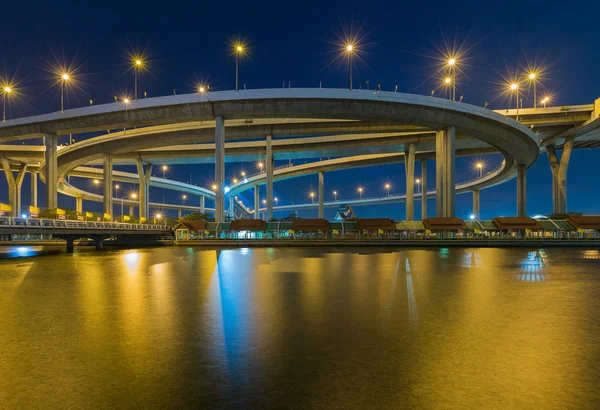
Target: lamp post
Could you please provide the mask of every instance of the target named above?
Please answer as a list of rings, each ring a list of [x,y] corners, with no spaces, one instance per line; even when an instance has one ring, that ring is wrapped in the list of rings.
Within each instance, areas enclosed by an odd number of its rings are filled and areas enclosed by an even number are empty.
[[[134,200],[137,198],[137,194],[136,193],[132,193],[129,197],[125,196],[121,198],[121,222],[123,222],[124,212],[124,199],[130,199]]]
[[[165,178],[165,176],[168,169],[168,167],[165,163],[165,165],[162,165],[161,170],[162,170],[163,178],[164,180]]]
[[[236,67],[236,74],[235,89],[236,93],[239,89],[239,63],[240,55],[244,52],[244,48],[241,44],[237,44],[235,47]]]
[[[452,79],[450,77],[446,77],[443,82],[449,86],[453,85],[452,84]],[[450,90],[449,95],[449,99],[453,99],[452,96],[452,90]]]
[[[389,183],[387,183],[386,182],[385,187],[387,191],[387,197],[391,196],[390,195],[390,187],[391,187]]]
[[[362,199],[363,188],[361,187],[359,187],[358,190],[361,201]]]
[[[345,48],[348,55],[348,59],[349,79],[349,89],[351,92],[353,88],[352,69],[353,61],[353,57],[355,50],[354,44],[348,43]]]
[[[476,168],[477,168],[479,172],[479,176],[480,178],[482,177],[483,169],[483,163],[481,161],[476,163]]]
[[[519,107],[518,88],[518,84],[514,83],[513,82],[510,86],[510,90],[515,93],[516,109],[516,121],[519,121]]]
[[[118,191],[120,187],[119,184],[117,184],[114,186],[115,192],[115,197],[118,198]]]
[[[311,201],[314,205],[314,200],[315,194],[314,192],[310,192]]]
[[[182,195],[182,205],[185,206],[185,202],[187,198],[187,195],[183,194],[185,195]]]
[[[534,109],[537,109],[537,93],[536,89],[537,79],[536,73],[532,72],[533,73],[530,73],[528,77],[531,82],[533,83],[534,95]]]
[[[10,86],[5,86],[3,89],[3,122],[6,122],[6,103],[7,99],[10,95],[12,92],[12,90]]]
[[[448,59],[448,66],[450,67],[450,71],[453,78],[452,85],[453,85],[452,100],[456,102],[456,59],[452,57]]]
[[[278,198],[276,197],[272,198],[274,199],[275,205],[276,207],[278,204]]]
[[[334,197],[334,202],[337,202],[337,191],[333,191]]]
[[[417,186],[417,193],[421,192],[420,191],[420,187],[421,181],[418,177],[415,181],[415,182]]]
[[[61,112],[64,112],[64,92],[65,84],[70,78],[69,74],[65,72],[61,76]]]
[[[138,97],[138,81],[139,71],[142,67],[143,66],[143,62],[140,58],[136,58],[134,61],[134,100],[136,101],[138,100],[137,95]]]
[[[549,97],[545,97],[542,99],[543,107],[546,108],[547,104],[550,100]]]

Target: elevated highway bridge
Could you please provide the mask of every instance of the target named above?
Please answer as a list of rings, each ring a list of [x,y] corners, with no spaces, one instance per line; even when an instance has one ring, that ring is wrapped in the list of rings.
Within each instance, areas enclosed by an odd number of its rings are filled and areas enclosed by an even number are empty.
[[[554,180],[554,210],[566,209],[566,172],[571,149],[598,147],[600,143],[600,99],[589,105],[494,111],[447,100],[417,95],[359,90],[293,89],[231,91],[160,97],[141,100],[126,106],[117,103],[87,107],[34,117],[10,120],[0,126],[0,156],[15,203],[20,177],[7,169],[37,171],[48,186],[47,205],[56,207],[56,192],[96,201],[102,200],[106,210],[113,210],[112,181],[137,182],[140,186],[139,213],[147,216],[150,204],[147,193],[150,186],[172,189],[215,200],[216,218],[224,218],[225,197],[233,198],[236,194],[260,184],[267,185],[267,218],[273,213],[272,186],[274,180],[313,173],[321,174],[331,169],[333,162],[322,161],[321,165],[304,169],[300,165],[282,173],[273,169],[273,159],[308,159],[332,157],[340,168],[353,166],[361,155],[379,156],[375,161],[405,162],[408,192],[405,196],[408,220],[414,211],[414,161],[436,159],[436,181],[440,183],[435,191],[438,215],[452,215],[454,211],[454,156],[498,152],[505,157],[503,170],[490,181],[475,183],[465,189],[476,191],[517,176],[518,214],[525,214],[525,171],[544,149],[548,151]],[[215,163],[216,191],[150,176],[152,163]],[[252,181],[229,185],[224,180],[224,167],[227,162],[255,160],[257,156],[267,157],[265,174]],[[67,174],[105,180],[103,195],[87,193],[63,182]],[[78,142],[70,147],[59,148],[56,144],[58,135],[125,129]],[[6,141],[15,141],[45,137],[45,146],[6,145]],[[112,171],[113,165],[136,164],[137,174]],[[242,216],[253,212],[232,201]],[[92,164],[103,164],[104,170],[86,167]],[[562,159],[558,160],[555,150],[563,150]],[[318,205],[325,206],[321,194]],[[167,209],[169,204],[155,204]]]

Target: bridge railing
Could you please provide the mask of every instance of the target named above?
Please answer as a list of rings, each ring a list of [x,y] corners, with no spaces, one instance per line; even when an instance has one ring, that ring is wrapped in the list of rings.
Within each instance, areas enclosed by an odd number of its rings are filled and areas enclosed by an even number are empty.
[[[143,224],[134,224],[115,222],[101,222],[85,221],[65,220],[41,219],[10,217],[0,217],[0,227],[8,227],[23,228],[30,227],[54,229],[99,229],[122,230],[137,230],[154,231],[159,230],[163,231],[169,228],[165,225]]]

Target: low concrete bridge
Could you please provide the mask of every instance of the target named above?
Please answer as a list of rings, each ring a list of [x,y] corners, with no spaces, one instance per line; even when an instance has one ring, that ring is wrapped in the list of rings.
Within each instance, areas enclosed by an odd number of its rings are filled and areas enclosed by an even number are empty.
[[[137,224],[106,222],[99,222],[64,220],[19,218],[0,218],[0,236],[10,240],[13,235],[50,235],[54,238],[66,240],[67,252],[73,252],[74,240],[81,239],[94,239],[96,249],[102,249],[104,240],[110,238],[126,241],[150,241],[157,240],[163,236],[172,234],[170,228],[165,225]]]

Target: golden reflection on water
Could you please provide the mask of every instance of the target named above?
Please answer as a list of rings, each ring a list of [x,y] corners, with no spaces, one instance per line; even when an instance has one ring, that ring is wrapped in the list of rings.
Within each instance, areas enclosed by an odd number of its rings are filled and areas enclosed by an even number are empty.
[[[585,408],[597,395],[600,335],[597,317],[600,287],[599,266],[593,250],[489,249],[377,249],[358,252],[266,248],[209,250],[179,247],[52,256],[17,267],[0,263],[0,398],[9,407],[204,407],[267,408],[299,403],[306,407],[438,408],[443,407],[478,408]]]

